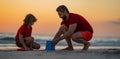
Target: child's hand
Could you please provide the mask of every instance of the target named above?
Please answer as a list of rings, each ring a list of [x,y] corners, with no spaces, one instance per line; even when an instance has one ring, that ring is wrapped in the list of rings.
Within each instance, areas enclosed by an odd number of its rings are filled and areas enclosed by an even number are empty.
[[[30,50],[33,50],[33,48],[30,48]]]
[[[29,50],[31,49],[27,47],[24,47],[26,51]]]

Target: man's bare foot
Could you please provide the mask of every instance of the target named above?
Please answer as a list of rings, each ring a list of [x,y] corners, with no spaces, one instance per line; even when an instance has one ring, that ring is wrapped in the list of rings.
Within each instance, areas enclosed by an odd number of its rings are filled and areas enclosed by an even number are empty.
[[[85,45],[84,43],[84,48],[81,50],[88,50],[88,49],[90,45],[90,43],[88,41]]]
[[[73,51],[74,50],[73,47],[68,47],[61,50],[66,50]]]

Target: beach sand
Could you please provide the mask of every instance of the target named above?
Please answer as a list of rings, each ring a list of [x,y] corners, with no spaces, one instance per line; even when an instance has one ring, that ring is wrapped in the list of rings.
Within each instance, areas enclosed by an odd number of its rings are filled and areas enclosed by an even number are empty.
[[[108,48],[104,47],[90,47],[89,50],[85,51],[82,51],[81,48],[83,47],[75,46],[74,49],[76,50],[72,51],[64,51],[60,49],[62,49],[66,46],[57,46],[56,49],[58,50],[54,51],[45,51],[44,48],[45,50],[45,46],[41,46],[43,47],[39,50],[27,51],[16,51],[17,47],[0,47],[0,59],[120,59],[120,47],[106,47]]]

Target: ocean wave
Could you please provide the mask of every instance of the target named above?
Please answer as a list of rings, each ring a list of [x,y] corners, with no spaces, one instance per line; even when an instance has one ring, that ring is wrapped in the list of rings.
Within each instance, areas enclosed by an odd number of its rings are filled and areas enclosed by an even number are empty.
[[[120,38],[118,37],[93,37],[91,41],[90,42],[92,46],[120,46]],[[0,44],[15,44],[14,37],[14,35],[0,35]],[[44,36],[34,35],[35,41],[36,42],[42,45],[45,45],[47,40],[52,40],[53,38],[53,36]],[[61,41],[56,45],[67,45],[66,41],[65,40],[63,40]],[[77,43],[72,41],[72,44],[75,45],[81,45],[83,44],[79,44]]]
[[[5,38],[1,38],[0,40],[14,40],[14,38],[12,37],[3,37]]]

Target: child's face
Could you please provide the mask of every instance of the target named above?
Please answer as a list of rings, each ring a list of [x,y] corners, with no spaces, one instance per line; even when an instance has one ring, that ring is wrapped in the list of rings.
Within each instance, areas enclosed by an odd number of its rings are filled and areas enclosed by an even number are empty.
[[[30,26],[34,25],[35,21],[34,23],[32,16],[30,19],[30,23],[29,24]]]
[[[30,22],[30,26],[34,25],[35,22]]]
[[[29,24],[30,26],[34,25],[35,22],[32,22],[32,20]]]

